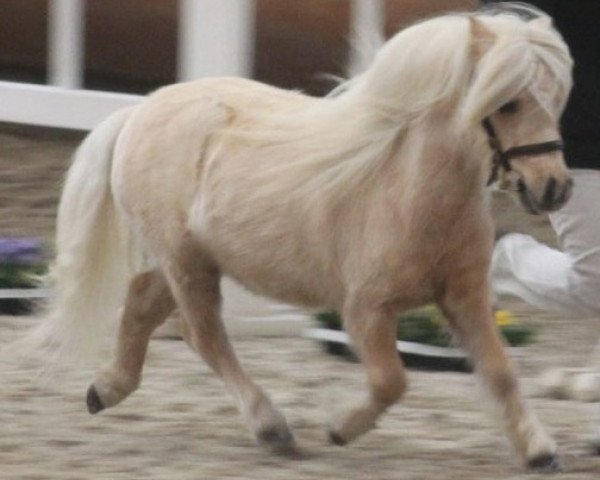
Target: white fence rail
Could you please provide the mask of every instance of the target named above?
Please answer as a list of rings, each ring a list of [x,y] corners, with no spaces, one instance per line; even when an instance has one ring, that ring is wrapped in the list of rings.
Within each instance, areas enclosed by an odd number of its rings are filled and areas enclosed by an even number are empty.
[[[139,102],[142,96],[85,90],[71,90],[57,87],[0,81],[0,121],[56,128],[61,128],[83,130],[90,130],[111,113],[119,109]]]
[[[113,93],[78,90],[83,83],[84,61],[84,30],[85,0],[49,0],[48,57],[49,83],[55,87],[9,82],[0,82],[0,121],[70,129],[90,129],[114,110],[139,101],[139,96]],[[183,80],[220,75],[251,76],[253,66],[251,62],[254,39],[255,0],[180,0],[179,16],[178,67],[178,79]],[[372,44],[382,37],[384,13],[382,0],[350,0],[352,4],[351,44],[358,45]],[[352,70],[361,69],[371,53],[358,50],[352,57]]]
[[[85,0],[49,0],[48,53],[49,86],[9,82],[0,82],[0,121],[52,127],[87,130],[92,128],[113,111],[139,101],[140,96],[81,90],[85,60],[83,55],[84,33]],[[218,75],[251,76],[253,66],[251,61],[254,39],[255,0],[180,0],[179,17],[178,66],[178,79],[185,80]],[[350,0],[352,8],[351,43],[355,45],[371,44],[382,37],[384,12],[382,0]],[[362,68],[371,52],[358,52],[352,56],[353,70]]]

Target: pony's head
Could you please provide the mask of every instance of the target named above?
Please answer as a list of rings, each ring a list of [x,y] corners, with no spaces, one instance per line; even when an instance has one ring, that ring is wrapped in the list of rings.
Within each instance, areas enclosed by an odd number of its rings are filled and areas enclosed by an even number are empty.
[[[363,109],[375,112],[398,130],[409,128],[412,121],[429,112],[449,112],[455,121],[447,131],[448,146],[460,144],[460,149],[485,180],[499,173],[504,185],[517,190],[526,208],[533,213],[554,210],[563,205],[569,197],[572,186],[561,151],[559,121],[572,85],[572,62],[567,46],[553,26],[549,17],[540,11],[522,4],[510,4],[499,9],[437,17],[414,25],[398,33],[381,49],[368,70],[348,83],[346,96],[356,95]],[[492,159],[483,166],[482,159]]]
[[[492,157],[490,181],[500,178],[503,187],[516,190],[525,208],[532,213],[557,210],[570,198],[572,183],[563,158],[559,127],[559,121],[567,100],[572,84],[571,70],[572,62],[567,46],[553,27],[550,18],[540,12],[521,6],[519,14],[503,11],[478,14],[468,18],[471,41],[471,56],[474,61],[473,78],[463,104],[463,124],[466,129],[486,135],[483,148],[487,148],[487,158]]]

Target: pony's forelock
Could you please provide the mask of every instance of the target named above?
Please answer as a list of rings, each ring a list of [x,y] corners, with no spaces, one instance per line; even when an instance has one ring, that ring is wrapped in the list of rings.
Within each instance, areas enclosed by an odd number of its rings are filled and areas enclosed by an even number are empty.
[[[551,19],[540,11],[522,4],[509,4],[508,7],[476,14],[475,17],[496,37],[495,41],[476,65],[474,79],[462,105],[462,124],[464,128],[471,129],[503,104],[517,96],[523,89],[528,88],[543,108],[557,118],[562,112],[572,86],[572,61],[567,47],[559,34],[552,26]],[[549,75],[553,80],[554,88],[552,92],[540,89],[540,72]]]

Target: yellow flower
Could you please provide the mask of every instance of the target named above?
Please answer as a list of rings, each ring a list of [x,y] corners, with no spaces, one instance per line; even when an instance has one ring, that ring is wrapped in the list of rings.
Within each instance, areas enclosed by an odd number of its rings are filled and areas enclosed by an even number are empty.
[[[497,310],[494,314],[496,324],[500,327],[511,325],[518,323],[517,319],[515,317],[512,313],[507,310]]]

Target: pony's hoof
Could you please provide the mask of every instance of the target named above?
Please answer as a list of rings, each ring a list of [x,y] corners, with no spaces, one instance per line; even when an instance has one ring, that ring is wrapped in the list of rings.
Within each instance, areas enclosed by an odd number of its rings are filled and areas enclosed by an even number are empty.
[[[329,434],[329,439],[332,444],[339,446],[344,446],[348,443],[339,433],[334,431],[330,431]]]
[[[95,385],[91,385],[87,392],[86,401],[88,410],[90,414],[95,414],[103,410],[106,407],[102,403],[98,394],[94,386]]]
[[[529,469],[534,470],[539,472],[550,473],[557,472],[561,471],[562,467],[559,459],[557,455],[552,453],[545,453],[529,459],[527,464]]]
[[[297,453],[297,446],[293,434],[286,428],[271,427],[262,430],[257,433],[257,439],[259,444],[268,448],[275,453],[285,455],[295,456]]]

